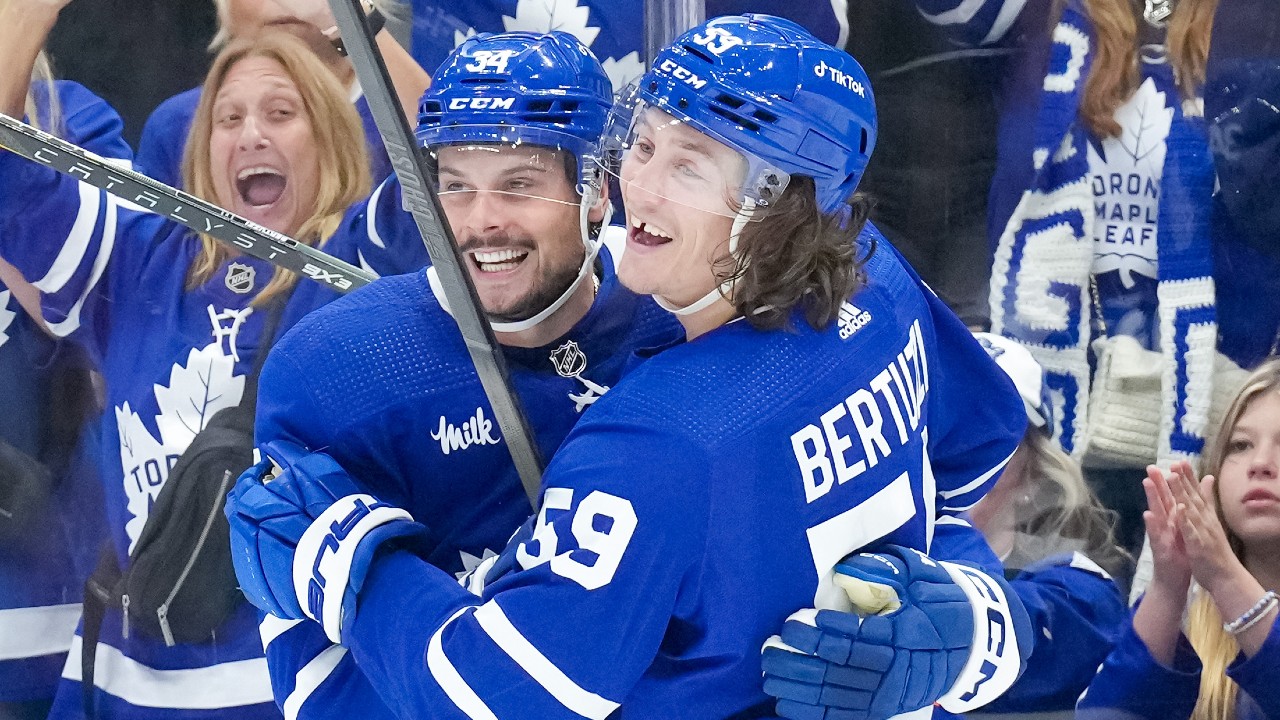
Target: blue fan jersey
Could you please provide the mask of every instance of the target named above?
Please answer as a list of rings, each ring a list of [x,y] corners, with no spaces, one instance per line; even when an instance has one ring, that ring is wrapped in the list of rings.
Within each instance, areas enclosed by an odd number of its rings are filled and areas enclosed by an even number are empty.
[[[433,565],[458,577],[501,550],[532,511],[458,329],[442,307],[428,279],[428,272],[385,279],[310,315],[278,343],[263,371],[256,431],[258,443],[283,439],[330,454],[368,491],[410,510],[431,532],[434,546],[428,557]],[[678,322],[649,299],[638,297],[619,285],[606,250],[597,264],[603,276],[597,298],[587,315],[564,336],[545,346],[532,348],[502,347],[512,381],[544,457],[553,455],[584,410],[616,383],[633,352],[643,347],[669,344],[684,338]],[[332,648],[319,627],[308,622],[278,632],[278,621],[269,617],[262,626],[276,697],[287,712],[301,712],[300,717],[326,716],[340,706],[369,718],[376,707],[389,714],[342,648]]]
[[[367,576],[347,645],[354,660],[388,704],[415,717],[645,718],[758,716],[773,706],[761,689],[760,645],[799,607],[835,605],[839,592],[830,581],[832,566],[849,552],[884,542],[928,548],[938,514],[959,512],[982,497],[1016,446],[1026,423],[1021,399],[961,324],[884,245],[867,263],[868,284],[845,304],[836,324],[816,332],[797,319],[797,332],[759,332],[740,320],[656,355],[628,374],[576,424],[547,469],[540,513],[520,530],[498,559],[480,599],[458,586],[453,576],[401,552],[382,557]]]
[[[182,187],[182,159],[188,136],[203,88],[197,87],[174,96],[164,101],[154,110],[144,126],[137,156],[138,169],[153,178],[173,187]],[[365,97],[361,94],[353,101],[361,119],[369,152],[372,181],[376,185],[391,174],[392,168]]]
[[[6,152],[0,159],[0,254],[42,289],[44,317],[54,333],[81,345],[106,379],[106,409],[98,428],[102,447],[95,464],[104,485],[107,521],[119,562],[125,563],[167,474],[190,441],[216,411],[239,403],[254,359],[267,340],[261,337],[265,317],[250,302],[272,276],[272,265],[242,256],[225,261],[204,283],[188,288],[188,270],[201,247],[189,231],[161,217],[137,211],[102,192]],[[107,612],[97,653],[98,717],[202,719],[276,717],[254,610],[247,603],[206,643],[165,648],[161,640],[124,632],[119,613]],[[408,232],[380,232],[365,202],[351,208],[340,229],[324,246],[325,252],[386,275],[424,267],[427,255],[420,239]],[[55,704],[53,718],[80,716],[80,640],[76,639]],[[309,311],[337,297],[333,290],[302,280],[288,301],[281,322],[286,329]],[[84,113],[93,113],[118,134],[119,121],[110,108],[97,99]],[[379,202],[391,208],[393,192]]]
[[[80,455],[74,458],[47,457],[50,424],[55,408],[49,406],[50,383],[60,380],[53,369],[74,360],[74,350],[50,338],[25,313],[11,291],[0,282],[0,375],[4,386],[0,398],[0,440],[29,457],[63,464],[47,502],[34,517],[24,519],[22,536],[0,544],[0,703],[52,698],[79,617],[82,586],[103,531],[101,497],[93,467],[87,467]],[[127,162],[133,154],[121,138],[118,118],[98,112],[97,99],[80,85],[58,81],[56,90],[63,119],[56,133],[102,156]],[[47,113],[47,86],[35,85],[32,90],[39,116]]]
[[[572,33],[599,58],[615,89],[619,90],[644,73],[644,16],[642,3],[635,0],[589,0],[581,3],[549,2],[545,0],[485,0],[481,2],[449,3],[438,0],[412,0],[412,56],[431,73],[466,37],[479,32],[527,31],[542,33],[558,30]],[[706,17],[749,12],[772,14],[798,22],[824,42],[843,48],[847,35],[846,3],[838,0],[800,3],[777,0],[709,0],[706,4]]]

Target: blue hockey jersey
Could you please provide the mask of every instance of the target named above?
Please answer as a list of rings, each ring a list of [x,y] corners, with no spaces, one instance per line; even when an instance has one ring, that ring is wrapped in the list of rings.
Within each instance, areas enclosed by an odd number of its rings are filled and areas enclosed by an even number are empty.
[[[373,567],[360,594],[359,613],[347,630],[350,653],[388,704],[413,717],[645,718],[759,716],[773,706],[761,689],[760,646],[798,607],[838,605],[830,570],[846,554],[882,541],[928,548],[937,512],[960,512],[984,494],[1021,437],[1026,418],[1013,387],[941,301],[922,288],[891,251],[880,251],[867,263],[868,285],[848,301],[833,326],[816,332],[799,320],[797,332],[759,332],[740,320],[656,355],[631,372],[577,423],[547,469],[540,513],[518,532],[497,562],[513,569],[491,581],[478,600],[445,573],[401,552],[386,556]]]
[[[127,207],[99,191],[6,152],[0,155],[0,253],[43,291],[44,318],[54,332],[83,346],[106,380],[106,411],[100,423],[101,451],[96,464],[105,489],[107,519],[119,562],[124,563],[172,466],[194,436],[217,410],[237,404],[242,399],[246,377],[262,344],[263,313],[250,305],[255,293],[271,278],[272,266],[254,258],[232,257],[199,287],[187,288],[187,270],[200,248],[186,228]],[[120,614],[108,611],[97,653],[98,717],[202,719],[276,717],[254,611],[247,602],[208,643],[165,648],[161,640],[123,632]],[[427,260],[421,240],[409,234],[369,235],[371,219],[363,202],[350,210],[341,229],[323,246],[332,255],[388,275],[421,268]],[[80,712],[79,639],[75,641],[52,717],[77,717]],[[337,296],[333,291],[304,280],[293,293],[282,316],[282,328]],[[89,111],[118,124],[111,109],[98,100]]]
[[[73,350],[47,336],[26,314],[11,291],[0,282],[0,440],[29,457],[56,465],[57,478],[45,505],[32,517],[23,519],[22,536],[0,544],[0,703],[51,699],[79,617],[82,586],[100,539],[101,496],[93,469],[75,458],[51,457],[47,453],[70,449],[49,447],[52,417],[56,409],[50,406],[50,383],[65,379],[55,372],[60,367],[80,367]],[[96,98],[77,83],[59,82],[55,84],[62,116],[58,134],[104,157],[128,161],[133,154],[121,138],[118,118],[95,113]],[[35,85],[32,91],[40,114],[48,107],[46,85]]]
[[[165,100],[152,113],[144,125],[137,156],[138,169],[153,178],[173,187],[182,187],[182,160],[188,136],[202,91],[202,87],[196,87]],[[361,92],[352,99],[362,122],[369,152],[372,182],[376,185],[391,174],[392,168],[367,102]]]
[[[412,0],[412,55],[429,72],[433,72],[450,52],[466,38],[480,32],[528,31],[542,33],[558,30],[572,33],[599,58],[615,89],[619,90],[644,73],[644,23],[643,4],[635,0],[588,0],[584,2],[548,2],[544,0],[484,0],[479,2],[451,3],[438,0]],[[799,23],[825,42],[842,47],[847,37],[846,3],[838,0],[800,3],[780,0],[709,0],[706,4],[706,17],[749,12],[765,13],[785,17]]]
[[[408,509],[432,531],[431,564],[458,577],[502,549],[515,530],[530,516],[529,503],[457,327],[440,306],[424,272],[383,280],[310,315],[278,343],[263,371],[256,432],[259,443],[282,439],[325,452],[337,460],[363,488]],[[619,286],[606,250],[601,253],[602,285],[590,311],[568,334],[545,346],[533,348],[503,347],[514,390],[520,398],[543,456],[551,457],[583,411],[618,380],[633,350],[683,339],[683,330],[672,315]],[[311,623],[288,625],[282,634],[279,620],[267,619],[263,631],[276,699],[291,717],[327,717],[339,706],[367,718],[386,709],[342,648],[332,647],[320,627]]]

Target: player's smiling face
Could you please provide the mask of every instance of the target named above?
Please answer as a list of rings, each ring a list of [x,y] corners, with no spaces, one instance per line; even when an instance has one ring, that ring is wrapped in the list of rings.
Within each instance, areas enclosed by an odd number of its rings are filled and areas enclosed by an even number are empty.
[[[232,211],[273,230],[293,235],[306,219],[305,212],[317,192],[319,164],[311,123],[296,84],[276,60],[262,57],[246,57],[230,69],[215,98],[210,145],[213,183],[218,202]]]
[[[628,222],[627,250],[619,262],[618,277],[624,285],[637,293],[656,295],[677,306],[689,306],[719,285],[715,270],[724,268],[735,211],[730,199],[738,194],[746,166],[740,153],[650,107],[637,119],[632,143],[624,158],[620,172],[622,195]]]
[[[1280,392],[1268,391],[1255,397],[1240,416],[1228,440],[1217,482],[1217,493],[1227,527],[1245,543],[1246,549],[1265,547],[1273,549],[1280,548]]]
[[[568,170],[573,157],[561,151],[526,145],[479,144],[445,146],[436,150],[441,203],[486,312],[496,321],[510,322],[530,318],[554,302],[575,280],[585,256],[579,220],[579,198]]]

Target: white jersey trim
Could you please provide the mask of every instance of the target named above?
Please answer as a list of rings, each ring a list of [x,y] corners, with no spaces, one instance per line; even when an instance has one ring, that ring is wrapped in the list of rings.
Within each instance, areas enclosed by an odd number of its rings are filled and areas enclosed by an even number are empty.
[[[0,660],[11,660],[38,657],[65,652],[70,648],[81,613],[82,605],[77,603],[39,607],[19,608],[0,610]]]
[[[100,642],[96,649],[94,685],[100,690],[134,706],[182,710],[211,710],[274,702],[265,657],[222,663],[200,668],[169,670],[154,669],[125,656],[120,650]],[[82,639],[78,636],[73,639],[62,677],[78,682],[82,680],[81,671]]]
[[[347,652],[347,648],[337,645],[332,645],[321,652],[304,666],[296,675],[294,689],[286,699],[282,706],[285,720],[297,720],[303,704],[324,681],[328,679]]]
[[[474,613],[476,621],[489,637],[534,680],[562,705],[574,713],[593,720],[602,720],[619,708],[619,704],[583,689],[550,661],[516,629],[495,601],[489,601]]]
[[[119,205],[113,196],[108,196],[107,201],[102,240],[98,254],[94,261],[89,282],[62,322],[54,323],[46,322],[49,331],[56,337],[66,337],[80,327],[80,313],[86,300],[96,287],[104,272],[114,246]]]
[[[995,466],[972,481],[958,489],[941,491],[937,494],[944,499],[949,499],[973,491],[989,480],[994,475],[1002,470],[1011,459],[1014,453],[1012,452]]]
[[[389,179],[379,184],[370,197],[366,205],[365,213],[366,217],[366,232],[369,239],[375,246],[382,249],[386,249],[386,246],[378,231],[376,226],[377,210],[381,195]]]
[[[288,631],[302,622],[300,619],[285,619],[269,614],[264,617],[259,626],[259,631],[262,642],[262,646],[265,651],[270,644],[281,635]]]
[[[471,720],[497,720],[496,716],[459,674],[455,667],[445,654],[442,647],[441,635],[450,624],[464,613],[474,609],[474,607],[466,607],[454,613],[433,635],[429,642],[426,656],[428,669],[447,697]]]
[[[98,215],[102,202],[102,192],[96,188],[82,182],[78,184],[79,196],[79,205],[75,220],[54,261],[46,275],[32,284],[43,292],[50,294],[60,291],[72,277],[88,251],[94,232],[98,225]]]

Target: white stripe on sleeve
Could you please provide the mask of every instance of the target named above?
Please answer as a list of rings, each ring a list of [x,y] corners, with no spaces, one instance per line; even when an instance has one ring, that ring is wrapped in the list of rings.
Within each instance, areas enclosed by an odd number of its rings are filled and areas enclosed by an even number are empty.
[[[1012,457],[1014,453],[1011,453],[995,466],[972,481],[961,487],[950,491],[945,490],[938,493],[941,498],[948,499],[959,496],[972,491],[980,487],[985,483],[993,476],[1002,470]]]
[[[516,629],[495,601],[489,601],[476,611],[475,618],[480,626],[500,648],[540,685],[567,709],[591,720],[603,720],[618,708],[619,704],[584,689],[574,682],[549,660]]]
[[[45,276],[34,282],[34,286],[44,293],[52,294],[60,291],[71,278],[79,267],[87,251],[97,225],[103,192],[81,181],[78,185],[79,193],[79,205],[75,220],[52,265]]]
[[[441,635],[450,624],[464,613],[474,609],[474,607],[467,607],[458,611],[445,622],[430,639],[426,656],[428,669],[447,697],[471,720],[497,720],[496,716],[465,681],[445,654],[442,647]]]
[[[300,619],[284,619],[273,615],[267,614],[259,625],[259,631],[261,638],[264,651],[278,637],[302,622]]]
[[[286,699],[282,707],[285,720],[297,720],[301,707],[311,695],[331,674],[341,660],[347,653],[347,649],[339,645],[332,645],[324,650],[304,666],[296,675],[294,689]]]

